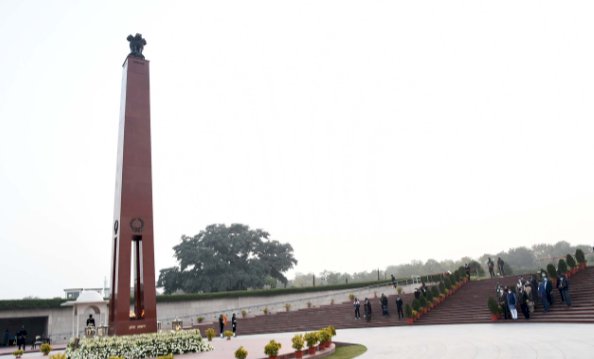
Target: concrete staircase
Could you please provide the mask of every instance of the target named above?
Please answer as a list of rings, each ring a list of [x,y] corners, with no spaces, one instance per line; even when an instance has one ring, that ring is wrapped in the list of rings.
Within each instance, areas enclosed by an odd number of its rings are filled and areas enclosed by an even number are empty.
[[[490,313],[487,306],[487,301],[490,296],[495,297],[495,289],[498,283],[509,286],[514,286],[520,276],[510,276],[502,278],[496,278],[470,282],[463,286],[459,291],[440,306],[417,321],[414,325],[452,324],[475,323],[488,323],[492,322]],[[545,313],[541,305],[537,304],[535,312],[531,314],[529,321],[534,322],[561,323],[594,323],[594,267],[589,267],[575,274],[570,280],[570,293],[573,305],[569,307],[561,302],[559,293],[554,287],[553,292],[553,298],[554,302],[549,311]],[[518,308],[518,320],[498,320],[497,323],[526,322],[526,321]]]
[[[382,316],[378,298],[371,298],[373,313],[372,320],[368,322],[363,318],[355,321],[353,303],[346,302],[292,311],[275,313],[246,318],[238,317],[238,335],[284,332],[292,332],[299,333],[316,330],[333,324],[337,329],[407,325],[406,320],[398,320],[395,302],[395,289],[392,293],[388,293],[390,315],[386,317]],[[460,324],[469,323],[493,323],[487,305],[488,296],[495,296],[495,289],[498,283],[504,285],[514,285],[520,276],[509,276],[507,277],[472,281],[462,286],[457,292],[431,311],[415,321],[414,325]],[[573,304],[571,308],[560,302],[558,291],[553,290],[554,302],[548,313],[543,312],[542,306],[537,305],[535,312],[531,315],[530,322],[583,323],[594,323],[594,266],[579,272],[570,278],[570,291]],[[212,322],[193,326],[200,329],[202,334],[210,327],[214,328],[218,335],[218,323]],[[527,322],[518,310],[519,320],[498,320],[497,323]],[[412,302],[413,295],[410,293],[401,295],[405,304]],[[231,329],[229,323],[224,329]],[[363,313],[363,304],[360,311]]]

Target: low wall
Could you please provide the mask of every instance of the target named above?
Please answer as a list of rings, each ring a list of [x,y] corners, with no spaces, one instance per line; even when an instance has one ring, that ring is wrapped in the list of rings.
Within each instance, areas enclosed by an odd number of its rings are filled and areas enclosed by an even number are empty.
[[[349,301],[349,295],[352,294],[362,300],[366,298],[378,298],[383,292],[387,295],[394,294],[395,290],[390,284],[376,287],[355,288],[336,291],[327,291],[282,295],[270,297],[241,297],[226,299],[215,299],[181,302],[157,303],[157,319],[161,324],[162,330],[172,329],[171,322],[177,319],[182,320],[185,327],[190,326],[197,323],[197,317],[203,317],[205,323],[216,322],[221,313],[226,314],[229,319],[234,312],[241,317],[241,312],[245,311],[248,317],[263,314],[265,308],[272,313],[286,310],[286,305],[290,305],[290,311],[306,308],[310,306],[318,306]],[[48,317],[47,333],[28,333],[31,340],[36,335],[47,334],[53,343],[66,343],[71,336],[73,325],[73,311],[71,306],[57,309],[40,309],[5,311],[0,311],[0,319],[9,318]],[[84,334],[83,330],[88,312],[79,316],[80,337]],[[405,292],[412,292],[417,285],[402,286]],[[108,318],[108,313],[102,314],[101,318]],[[3,334],[5,328],[0,328]]]

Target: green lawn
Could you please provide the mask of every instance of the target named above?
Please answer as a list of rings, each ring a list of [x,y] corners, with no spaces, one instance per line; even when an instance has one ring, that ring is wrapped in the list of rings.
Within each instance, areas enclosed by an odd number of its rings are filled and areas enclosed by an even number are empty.
[[[341,346],[336,348],[335,353],[334,353],[326,358],[331,359],[349,359],[357,357],[365,352],[368,349],[364,346],[359,344],[353,344],[351,345]]]

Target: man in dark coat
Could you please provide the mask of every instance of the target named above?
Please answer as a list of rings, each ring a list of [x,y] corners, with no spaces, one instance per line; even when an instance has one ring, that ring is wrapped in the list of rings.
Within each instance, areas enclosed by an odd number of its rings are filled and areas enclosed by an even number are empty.
[[[396,297],[396,305],[397,309],[398,319],[400,319],[404,318],[403,307],[403,301],[399,294]]]
[[[233,334],[234,338],[236,336],[237,324],[237,319],[235,313],[234,314],[233,312],[231,321]]]
[[[388,308],[388,300],[386,296],[382,293],[380,298],[380,302],[383,316],[387,316],[389,315]]]
[[[543,305],[545,313],[546,312],[548,312],[550,304],[547,293],[547,285],[546,276],[543,276],[543,280],[539,283],[538,289],[538,293],[540,300]],[[550,287],[550,283],[549,281],[549,285]]]
[[[571,298],[569,294],[569,282],[565,275],[564,274],[560,274],[558,278],[557,285],[558,290],[559,290],[562,301],[564,301],[567,306],[571,306],[572,302],[571,303]]]
[[[487,264],[488,265],[489,273],[491,278],[495,277],[494,267],[494,263],[491,259],[489,256]]]
[[[504,267],[504,262],[499,256],[497,262],[499,272],[501,276],[505,276]]]
[[[371,319],[372,311],[371,303],[368,298],[365,298],[364,303],[364,314],[367,322],[368,320],[368,323]]]
[[[219,319],[220,337],[223,337],[224,327],[225,323],[223,314],[220,314]]]
[[[23,351],[25,351],[26,339],[28,334],[24,326],[24,324],[19,331],[17,333],[17,341],[18,349],[21,349],[21,347]]]

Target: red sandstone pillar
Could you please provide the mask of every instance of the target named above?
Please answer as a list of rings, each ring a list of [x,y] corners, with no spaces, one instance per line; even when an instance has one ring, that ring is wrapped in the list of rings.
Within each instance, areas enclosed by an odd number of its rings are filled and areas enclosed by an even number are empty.
[[[150,117],[149,61],[129,54],[123,66],[123,72],[117,164],[114,217],[114,226],[112,234],[112,279],[109,315],[109,334],[116,335],[157,332],[157,327],[153,226]]]

